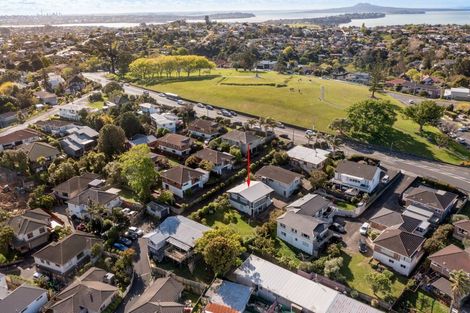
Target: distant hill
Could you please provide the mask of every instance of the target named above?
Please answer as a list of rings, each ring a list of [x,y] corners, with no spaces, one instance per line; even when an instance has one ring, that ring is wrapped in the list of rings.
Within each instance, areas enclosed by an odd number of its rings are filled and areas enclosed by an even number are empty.
[[[368,3],[359,3],[355,5],[348,7],[335,8],[315,10],[309,10],[304,12],[313,13],[373,13],[396,14],[424,14],[429,11],[465,11],[469,9],[448,9],[444,8],[440,9],[432,8],[410,8],[388,7],[375,5]]]

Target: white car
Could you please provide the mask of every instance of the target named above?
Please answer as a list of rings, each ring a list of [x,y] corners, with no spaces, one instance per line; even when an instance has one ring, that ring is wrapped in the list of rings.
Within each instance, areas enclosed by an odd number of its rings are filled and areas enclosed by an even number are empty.
[[[309,129],[305,131],[305,135],[308,136],[310,136],[315,135],[315,131],[310,129]]]
[[[389,175],[385,175],[381,180],[382,184],[383,182],[384,184],[389,182]]]
[[[177,100],[177,104],[182,105],[184,105],[186,103],[182,100]]]
[[[411,99],[407,101],[409,102],[407,103],[411,104],[415,104],[415,101]]]
[[[44,279],[45,281],[49,281],[50,279],[49,277],[41,273],[37,272],[36,271],[33,275],[33,280],[37,280]]]
[[[363,223],[360,228],[359,231],[361,235],[367,235],[368,231],[370,227],[370,224],[366,222],[367,223]]]
[[[132,226],[133,227],[130,227],[129,226],[128,231],[136,234],[140,237],[141,235],[142,237],[144,233],[143,230],[140,229],[136,227]]]
[[[123,208],[121,212],[126,215],[127,215],[132,211],[128,208]]]

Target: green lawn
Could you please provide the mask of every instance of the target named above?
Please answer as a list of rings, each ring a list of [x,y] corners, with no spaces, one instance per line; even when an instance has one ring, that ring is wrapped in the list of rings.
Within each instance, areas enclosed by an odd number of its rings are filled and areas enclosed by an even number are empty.
[[[466,206],[458,213],[461,214],[468,216],[469,218],[470,216],[470,202],[467,202]]]
[[[374,295],[369,283],[367,282],[366,277],[368,274],[375,271],[369,264],[369,257],[366,257],[359,253],[357,253],[350,255],[343,253],[342,257],[344,261],[341,273],[345,276],[347,283],[350,287],[368,295],[381,298],[381,295]],[[392,295],[395,297],[399,297],[403,291],[405,287],[407,280],[403,276],[396,275],[392,285]]]
[[[346,211],[354,211],[356,208],[356,206],[350,203],[341,201],[337,201],[339,202],[335,202],[335,205],[339,208]]]
[[[227,224],[223,222],[223,212],[217,212],[206,217],[207,225],[211,227],[224,225],[234,229],[243,237],[248,237],[254,234],[254,228],[257,226],[251,221],[251,225],[247,218],[243,216],[235,209],[232,209],[224,212],[231,212],[229,213],[237,219],[235,223],[233,219]]]
[[[416,292],[406,291],[403,297],[398,305],[400,310],[413,312],[426,313],[449,313],[449,307],[435,299],[420,290]]]
[[[225,69],[212,70],[206,78],[195,75],[191,77],[165,81],[147,87],[158,91],[175,93],[186,98],[260,116],[269,116],[280,121],[309,128],[313,126],[320,131],[329,132],[328,126],[333,119],[346,116],[346,109],[354,103],[368,98],[370,94],[368,87],[331,80],[324,80],[316,77],[292,75],[282,75],[275,72],[259,73],[257,77],[254,72],[247,72]],[[458,164],[464,159],[470,159],[470,152],[460,145],[453,144],[447,149],[440,149],[418,133],[418,125],[399,116],[393,131],[377,143],[396,150],[412,153],[454,164]],[[387,95],[377,95],[390,101],[399,106],[403,106],[398,101]],[[426,132],[432,137],[438,130],[432,127],[426,127]],[[321,87],[324,87],[324,100],[320,100]],[[285,85],[288,87],[279,87]]]
[[[99,109],[100,110],[102,109],[104,105],[104,101],[98,101],[94,102],[88,103],[88,107],[95,109]]]

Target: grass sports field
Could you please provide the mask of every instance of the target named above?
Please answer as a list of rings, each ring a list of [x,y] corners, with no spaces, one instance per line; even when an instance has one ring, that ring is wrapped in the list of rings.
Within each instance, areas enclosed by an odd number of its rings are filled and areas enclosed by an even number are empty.
[[[328,126],[333,119],[346,116],[346,109],[354,103],[368,98],[370,94],[368,87],[331,80],[324,80],[316,77],[292,75],[282,75],[275,72],[264,72],[258,74],[228,69],[217,69],[210,72],[206,79],[200,77],[196,74],[188,78],[181,78],[181,80],[164,81],[157,84],[145,86],[158,91],[175,93],[185,98],[260,116],[268,116],[280,121],[309,128],[313,125],[315,129],[322,131],[329,132]],[[470,153],[462,146],[452,143],[448,149],[439,148],[423,137],[418,134],[418,125],[399,116],[392,133],[379,144],[398,150],[444,161],[450,163],[457,164],[470,157]],[[432,127],[426,127],[426,137],[431,138],[439,131]],[[391,101],[399,106],[403,105],[387,95],[378,96]],[[324,101],[321,100],[321,89],[324,89]]]

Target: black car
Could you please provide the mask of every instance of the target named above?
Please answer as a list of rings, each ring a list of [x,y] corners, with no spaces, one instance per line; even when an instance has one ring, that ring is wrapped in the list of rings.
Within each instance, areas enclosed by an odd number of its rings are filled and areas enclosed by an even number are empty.
[[[359,252],[365,254],[363,253],[367,253],[368,249],[368,247],[365,241],[365,239],[364,241],[362,237],[361,240],[359,242]]]
[[[290,139],[288,135],[286,134],[280,134],[279,137],[286,139]]]
[[[138,239],[138,235],[136,233],[127,231],[124,233],[124,237],[128,238],[132,240],[136,240]]]
[[[342,236],[338,234],[334,233],[333,233],[330,239],[330,243],[338,243],[342,242]]]
[[[334,223],[329,227],[330,229],[340,233],[345,234],[346,232],[345,228],[340,224],[338,223]]]

